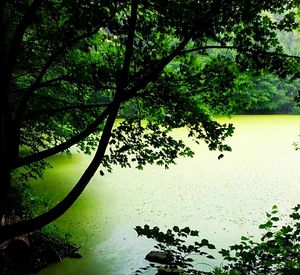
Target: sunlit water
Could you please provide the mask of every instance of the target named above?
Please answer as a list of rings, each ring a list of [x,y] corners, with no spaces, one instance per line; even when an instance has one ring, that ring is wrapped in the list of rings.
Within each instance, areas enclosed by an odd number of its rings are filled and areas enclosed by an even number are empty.
[[[81,253],[85,256],[81,259],[66,259],[61,263],[53,265],[40,272],[40,274],[105,275],[128,275],[146,264],[143,256],[152,249],[153,241],[142,238],[138,238],[133,228],[137,225],[147,224],[165,229],[177,225],[200,230],[201,237],[209,239],[218,249],[227,247],[239,240],[241,235],[258,235],[258,225],[265,220],[265,211],[269,211],[275,203],[281,212],[286,213],[300,201],[300,152],[295,150],[292,144],[298,138],[300,121],[300,116],[237,116],[230,119],[236,128],[234,136],[227,141],[234,150],[230,153],[225,153],[225,157],[218,161],[219,152],[210,152],[204,144],[197,145],[188,141],[195,152],[194,158],[182,158],[168,170],[155,166],[146,167],[143,171],[115,167],[112,174],[108,174],[103,177],[97,173],[80,198],[68,212],[55,223],[72,235],[72,240],[84,244]],[[47,172],[42,183],[36,183],[35,187],[38,192],[50,192],[49,196],[54,202],[60,200],[68,191],[89,163],[91,156],[76,154],[70,159],[64,155],[50,158],[55,167]],[[206,267],[202,263],[219,266],[223,263],[218,256],[216,261],[209,262],[204,259],[199,260],[198,267]],[[186,129],[181,129],[174,132],[175,137],[186,139]]]

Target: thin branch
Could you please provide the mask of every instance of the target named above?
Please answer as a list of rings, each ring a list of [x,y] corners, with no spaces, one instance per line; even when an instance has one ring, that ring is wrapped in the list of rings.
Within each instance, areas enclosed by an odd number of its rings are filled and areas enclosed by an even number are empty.
[[[36,79],[22,99],[17,110],[14,118],[15,122],[21,121],[22,114],[25,112],[27,104],[29,100],[37,88],[39,88],[41,80],[57,58],[62,54],[69,48],[71,47],[78,42],[95,34],[99,31],[97,27],[96,29],[90,32],[81,35],[70,40],[62,46],[55,52],[52,54],[41,70],[39,74],[36,78]]]
[[[56,77],[57,78],[53,78],[49,80],[45,81],[39,83],[38,88],[45,87],[46,87],[50,84],[61,81],[67,81],[70,77],[70,73],[65,75],[64,75]]]
[[[34,78],[34,75],[33,77],[32,72],[23,72],[25,73],[21,73],[17,75],[13,76],[12,76],[11,80],[14,81],[15,81],[19,78],[21,77],[28,76],[32,78]]]
[[[82,84],[91,87],[95,89],[113,89],[113,90],[117,87],[110,85],[101,85],[101,83],[97,86],[90,83],[88,84],[83,81],[80,81],[73,78],[68,74],[61,76],[45,81],[41,82],[35,89],[35,91],[41,88],[54,87],[60,87],[59,84],[60,81],[64,81],[67,82],[71,84]],[[10,92],[13,93],[28,93],[28,92],[31,87],[30,85],[30,87],[19,89]],[[39,94],[35,95],[38,96],[38,95]]]
[[[71,102],[61,98],[56,98],[48,95],[44,95],[38,94],[36,95],[38,99],[39,98],[47,100],[48,102],[50,101],[54,103],[58,103],[57,102],[67,105],[74,104]]]
[[[174,51],[167,56],[158,61],[158,63],[151,68],[144,76],[141,80],[136,83],[127,93],[127,98],[131,98],[140,90],[144,88],[148,85],[149,82],[154,81],[158,78],[165,67],[167,65],[176,57],[182,55],[182,51],[183,53],[185,47],[191,39],[195,32],[195,29],[192,29],[186,36],[179,44]],[[209,21],[211,17],[212,18],[221,10],[222,6],[222,0],[217,0],[212,3],[210,10],[203,16],[202,21],[204,22]],[[143,75],[143,73],[139,72],[138,71],[137,75]]]
[[[86,81],[81,81],[78,79],[74,79],[76,78],[69,77],[69,78],[65,80],[67,82],[73,84],[80,84],[91,87],[95,89],[111,89],[115,90],[116,88],[116,86],[108,85],[103,85],[100,83],[96,83],[99,85],[96,85],[92,83],[87,84]],[[42,87],[47,86],[45,85],[41,85]]]
[[[117,84],[117,90],[122,88],[122,95],[125,91],[125,86],[127,88],[129,75],[130,65],[133,53],[133,44],[134,40],[135,32],[137,17],[138,2],[137,0],[133,0],[132,2],[131,11],[131,15],[129,20],[128,35],[126,42],[126,48],[123,65],[120,78]]]

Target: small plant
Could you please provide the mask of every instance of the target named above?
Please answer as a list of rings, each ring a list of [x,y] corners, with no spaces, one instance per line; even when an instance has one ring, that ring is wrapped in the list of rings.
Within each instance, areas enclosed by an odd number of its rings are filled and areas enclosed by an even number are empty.
[[[169,229],[165,232],[163,232],[157,227],[150,228],[148,225],[144,225],[144,227],[138,226],[135,227],[135,231],[137,232],[138,236],[145,236],[149,238],[153,239],[157,241],[157,243],[154,247],[166,255],[168,260],[164,265],[160,264],[160,265],[151,263],[146,267],[140,269],[136,271],[136,275],[152,268],[162,268],[166,270],[177,270],[179,274],[183,272],[189,274],[200,274],[199,271],[195,270],[193,264],[194,259],[190,256],[196,255],[203,256],[210,259],[214,259],[214,257],[208,253],[202,250],[205,248],[211,249],[215,249],[215,246],[205,239],[203,239],[199,242],[195,241],[194,243],[190,244],[186,243],[188,237],[199,237],[199,231],[195,230],[192,230],[188,227],[181,229],[177,226],[175,226],[171,229]]]
[[[300,274],[300,205],[297,205],[289,216],[290,220],[287,224],[279,226],[279,220],[277,206],[273,206],[272,211],[266,214],[268,218],[266,222],[258,227],[265,232],[258,243],[251,237],[241,237],[241,243],[232,246],[228,249],[222,249],[220,252],[224,259],[230,263],[223,268],[228,271],[235,270],[243,274]]]

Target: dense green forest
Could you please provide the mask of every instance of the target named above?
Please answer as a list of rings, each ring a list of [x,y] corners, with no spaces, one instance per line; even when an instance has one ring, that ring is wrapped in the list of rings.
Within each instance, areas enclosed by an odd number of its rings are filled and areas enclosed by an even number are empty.
[[[207,49],[204,55],[192,54],[190,56],[174,62],[166,68],[165,72],[171,80],[170,84],[175,86],[178,79],[178,73],[183,73],[189,80],[189,85],[193,85],[193,88],[197,94],[197,101],[204,106],[211,114],[218,115],[247,114],[300,114],[300,109],[296,99],[300,90],[300,83],[298,77],[280,76],[272,74],[266,70],[257,71],[245,70],[241,70],[240,65],[236,63],[236,52],[229,49]],[[277,35],[284,51],[288,55],[300,55],[299,45],[300,41],[298,32],[278,32]],[[134,115],[134,111],[138,112],[137,104],[131,102],[131,105],[121,111],[121,115],[126,117]],[[189,87],[180,87],[180,89],[188,91]],[[193,68],[192,73],[190,68]]]
[[[0,1],[0,83],[0,217],[18,216],[14,221],[0,224],[0,241],[6,241],[21,234],[32,232],[54,221],[68,210],[81,194],[97,171],[104,176],[116,165],[141,169],[148,164],[156,164],[168,168],[180,156],[193,156],[193,151],[180,140],[173,139],[171,132],[174,128],[187,127],[189,137],[198,142],[203,139],[210,150],[231,151],[225,140],[234,133],[233,124],[223,124],[214,120],[214,114],[267,113],[300,113],[294,100],[300,88],[299,76],[300,68],[297,32],[298,24],[296,11],[300,1],[274,0],[231,1],[227,0],[185,1],[168,0],[164,1],[134,0],[130,1],[88,0],[39,0],[19,1]],[[70,148],[75,145],[86,154],[95,153],[89,165],[67,195],[53,207],[36,216],[29,210],[20,216],[11,208],[12,202],[22,204],[15,198],[27,197],[26,184],[32,179],[42,176],[45,170],[50,168],[47,158],[58,153],[71,153]],[[120,115],[126,118],[118,127],[114,128],[116,120]]]

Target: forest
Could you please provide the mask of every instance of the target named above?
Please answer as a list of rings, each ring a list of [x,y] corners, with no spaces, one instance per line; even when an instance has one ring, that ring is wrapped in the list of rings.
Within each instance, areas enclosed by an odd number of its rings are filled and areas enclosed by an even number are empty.
[[[118,166],[126,169],[133,167],[142,170],[149,165],[157,165],[168,169],[180,157],[191,157],[195,154],[189,145],[173,136],[171,132],[184,127],[188,128],[188,137],[198,143],[203,141],[211,151],[217,151],[219,160],[232,149],[226,140],[235,134],[234,124],[218,122],[217,117],[239,114],[300,114],[300,73],[299,0],[272,0],[230,1],[226,0],[188,1],[169,0],[165,1],[147,0],[116,1],[100,0],[44,0],[10,1],[2,0],[0,4],[0,79],[1,83],[0,102],[0,235],[1,260],[7,263],[5,252],[11,241],[39,230],[63,216],[81,195],[96,173],[100,174],[103,179]],[[266,267],[262,261],[259,272],[273,272],[273,268],[286,272],[296,272],[299,268],[299,230],[283,227],[279,233],[265,233],[262,245],[251,250],[252,242],[234,248],[240,251],[236,258],[223,251],[224,258],[237,264],[228,267],[228,274],[248,274],[258,272],[252,265],[254,249],[273,262]],[[32,197],[28,186],[32,180],[40,179],[53,166],[47,159],[58,154],[72,155],[74,146],[81,152],[91,156],[88,165],[64,197],[55,204],[38,211],[33,206],[31,199],[38,205],[47,194]],[[138,234],[180,246],[173,232],[180,237],[189,235],[196,236],[198,232],[175,227],[165,235],[157,229],[137,227]],[[277,208],[273,208],[263,229],[273,229],[273,222],[277,222]],[[274,260],[268,253],[279,243],[287,252]],[[180,247],[181,252],[199,252],[201,247],[212,247],[208,241],[190,248]],[[187,268],[186,259],[180,259],[171,265],[171,269]],[[299,218],[298,205],[291,215],[297,228]],[[287,257],[291,259],[282,267],[282,259]],[[250,255],[241,253],[250,250]]]

